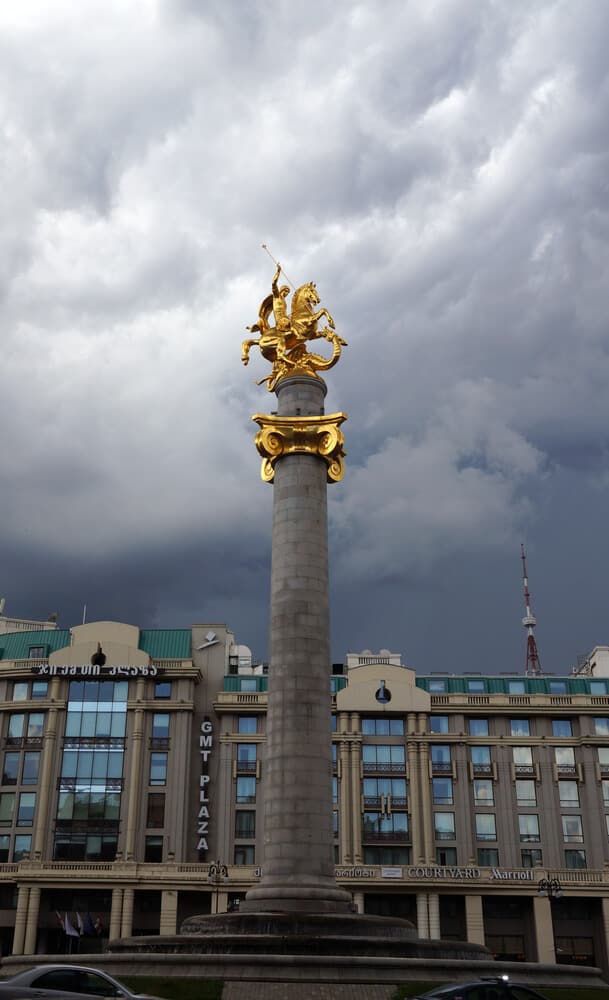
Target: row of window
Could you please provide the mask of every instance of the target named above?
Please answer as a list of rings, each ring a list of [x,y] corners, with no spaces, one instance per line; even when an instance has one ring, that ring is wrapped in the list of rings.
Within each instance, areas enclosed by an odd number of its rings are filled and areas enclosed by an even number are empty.
[[[483,694],[489,691],[489,678],[466,678],[465,683],[466,692],[472,694]],[[426,680],[426,688],[429,693],[446,693],[449,689],[448,678],[431,678]],[[507,693],[511,695],[523,695],[527,693],[527,683],[525,679],[509,679],[507,683]],[[554,679],[548,679],[549,693],[553,695],[563,695],[568,694],[568,684],[566,680]],[[591,695],[607,695],[607,681],[589,679],[589,689]]]

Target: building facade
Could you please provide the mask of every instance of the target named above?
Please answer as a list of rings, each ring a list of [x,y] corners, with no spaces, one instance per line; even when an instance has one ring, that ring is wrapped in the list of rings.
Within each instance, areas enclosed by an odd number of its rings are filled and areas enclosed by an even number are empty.
[[[147,630],[117,622],[96,622],[61,630],[56,624],[0,617],[0,943],[3,955],[100,951],[109,938],[136,934],[172,934],[189,915],[236,908],[263,871],[267,675],[225,625],[205,624],[177,630]],[[598,646],[576,676],[417,675],[390,652],[350,654],[328,674],[328,711],[332,713],[336,877],[361,912],[402,916],[414,922],[421,937],[467,939],[487,945],[497,957],[516,960],[596,964],[609,968],[609,648]]]

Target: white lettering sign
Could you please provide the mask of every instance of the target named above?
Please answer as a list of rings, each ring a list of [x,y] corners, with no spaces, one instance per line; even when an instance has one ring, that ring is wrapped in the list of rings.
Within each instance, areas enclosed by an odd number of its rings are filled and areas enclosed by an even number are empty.
[[[209,763],[209,758],[213,748],[213,729],[211,721],[207,717],[201,724],[199,738],[199,751],[201,759],[201,772],[199,780],[199,807],[197,817],[197,831],[198,841],[197,848],[199,852],[208,850],[209,812],[209,792],[210,776],[206,771]]]
[[[98,676],[111,677],[131,677],[146,676],[155,677],[159,672],[155,666],[116,665],[102,666],[98,664],[65,665],[56,665],[43,664],[33,667],[33,672],[40,675],[55,676],[81,676],[94,677]]]

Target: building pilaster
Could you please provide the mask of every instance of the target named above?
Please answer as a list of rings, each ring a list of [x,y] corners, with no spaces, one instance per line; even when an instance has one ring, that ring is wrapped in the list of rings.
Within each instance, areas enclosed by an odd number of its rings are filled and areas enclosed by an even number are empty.
[[[351,756],[351,786],[352,808],[351,816],[352,828],[352,842],[353,846],[352,857],[352,864],[357,865],[361,864],[363,859],[362,840],[362,824],[363,820],[361,806],[361,748],[359,742],[352,742],[350,746]]]
[[[177,931],[177,917],[178,895],[177,890],[163,890],[161,894],[161,905],[159,935],[175,935]]]
[[[24,947],[26,924],[30,890],[28,887],[20,886],[18,892],[18,899],[16,912],[12,955],[22,955],[24,952]]]
[[[428,900],[429,934],[430,939],[440,939],[440,916],[439,893],[428,893]]]
[[[425,939],[429,939],[429,927],[428,904],[428,900],[427,893],[419,892],[416,897],[417,913],[417,926],[418,936]]]
[[[125,840],[124,855],[126,861],[133,861],[134,857],[137,829],[138,812],[141,793],[141,782],[145,712],[143,707],[136,707],[134,714],[134,726],[132,736],[132,748],[128,800],[127,813],[127,826]],[[138,678],[136,685],[136,703],[141,704],[145,695],[145,682],[143,678]]]
[[[466,937],[469,942],[485,945],[484,921],[482,899],[481,895],[470,895],[468,892],[465,897]]]
[[[541,963],[556,964],[551,906],[551,898],[535,895],[533,899],[533,912],[537,951],[537,961]]]
[[[29,894],[29,900],[25,933],[25,939],[23,953],[27,955],[36,954],[36,949],[41,890],[39,887],[31,887]]]
[[[135,892],[133,888],[127,888],[123,890],[123,901],[120,937],[128,937],[132,935],[133,927],[134,900]]]
[[[58,711],[56,707],[51,707],[48,712],[43,737],[36,817],[36,821],[32,841],[32,860],[41,860],[46,837],[51,827],[49,814],[50,794],[52,786],[52,769],[56,754]],[[60,690],[60,678],[52,678],[49,695],[52,703],[58,701]]]
[[[123,899],[123,889],[118,887],[113,889],[112,893],[112,897],[109,932],[109,939],[114,940],[120,937],[122,919]]]

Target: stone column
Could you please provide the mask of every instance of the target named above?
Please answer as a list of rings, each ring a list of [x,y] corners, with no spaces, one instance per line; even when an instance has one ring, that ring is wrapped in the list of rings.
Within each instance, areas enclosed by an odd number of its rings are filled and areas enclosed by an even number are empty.
[[[242,911],[270,911],[349,912],[352,896],[337,886],[334,871],[332,819],[332,778],[327,515],[327,482],[332,466],[326,456],[333,453],[333,436],[342,440],[335,417],[323,418],[326,386],[320,378],[304,375],[285,378],[277,384],[278,416],[255,418],[262,428],[257,437],[257,446],[265,458],[263,477],[274,482],[271,591],[270,653],[265,778],[264,842],[264,871],[260,885],[248,892]],[[334,450],[334,468],[338,465],[342,476],[342,460]]]
[[[350,781],[351,781],[349,744],[346,739],[342,738],[339,745],[339,811],[341,828],[340,845],[340,864],[353,864],[353,838],[352,834],[353,810],[357,807],[350,808]]]
[[[552,964],[556,963],[551,905],[550,897],[543,897],[535,895],[533,899],[533,911],[537,951],[537,962]]]
[[[413,864],[417,864],[424,859],[421,816],[420,795],[419,791],[420,783],[418,764],[418,749],[415,740],[407,740],[408,773],[408,788],[407,786],[411,841],[412,845],[411,854]]]
[[[351,768],[350,773],[351,777],[352,825],[352,837],[353,849],[352,862],[355,866],[363,862],[362,829],[363,820],[361,804],[362,789],[361,770],[362,765],[361,758],[361,742],[351,742]]]
[[[134,714],[134,725],[132,737],[132,750],[129,786],[129,795],[127,811],[127,826],[125,840],[124,855],[126,861],[132,861],[134,857],[137,828],[138,811],[141,795],[141,779],[144,729],[144,708],[137,707]],[[136,702],[141,704],[145,696],[145,681],[142,677],[137,679],[136,686]]]
[[[18,898],[15,919],[15,923],[12,955],[22,955],[24,951],[25,932],[30,890],[28,887],[21,886],[18,891]]]
[[[417,911],[417,926],[418,936],[425,939],[429,938],[428,898],[427,893],[419,892],[416,897]]]
[[[428,900],[429,934],[430,939],[440,939],[440,914],[439,895],[436,893],[428,893]]]
[[[43,746],[41,754],[38,799],[32,848],[32,859],[40,860],[45,844],[45,839],[52,828],[49,815],[50,794],[53,786],[52,781],[52,770],[56,752],[56,747],[58,712],[57,707],[51,707],[48,712],[43,737]],[[52,678],[50,692],[51,703],[59,700],[60,682],[58,678]]]
[[[177,930],[177,917],[178,895],[177,890],[163,890],[161,894],[161,906],[159,935],[175,935]]]
[[[420,805],[422,817],[423,838],[422,851],[427,862],[435,864],[433,816],[429,762],[429,744],[425,742],[419,745],[420,797]]]
[[[36,953],[38,922],[40,905],[41,889],[33,886],[30,890],[26,927],[24,949],[24,954],[31,955]]]
[[[132,935],[133,925],[134,897],[134,889],[127,888],[123,890],[123,901],[121,925],[121,937],[128,937]]]
[[[483,945],[485,944],[485,937],[482,898],[480,895],[471,895],[467,892],[465,899],[466,935],[467,941]]]
[[[120,933],[122,920],[123,892],[123,888],[114,888],[112,892],[112,897],[110,921],[109,932],[109,939],[114,940],[120,937]]]

